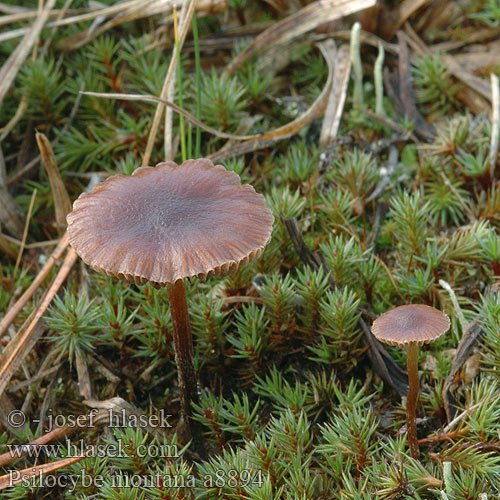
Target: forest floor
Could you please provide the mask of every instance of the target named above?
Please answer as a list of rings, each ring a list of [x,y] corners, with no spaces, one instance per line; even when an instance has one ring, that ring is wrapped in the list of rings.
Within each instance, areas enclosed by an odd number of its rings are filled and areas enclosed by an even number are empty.
[[[500,497],[500,191],[498,155],[500,116],[500,4],[498,0],[318,0],[99,0],[8,0],[0,5],[0,432],[0,491],[4,499],[202,499],[279,500],[403,498],[483,500]],[[190,408],[184,409],[167,287],[127,283],[86,266],[68,233],[66,218],[77,198],[113,176],[169,160],[180,164],[191,158],[207,158],[233,172],[262,195],[274,218],[273,233],[262,254],[230,275],[185,281],[193,342],[193,364],[199,388]],[[452,325],[442,337],[421,347],[418,356],[420,395],[417,407],[417,446],[410,449],[406,424],[408,382],[405,347],[380,343],[371,332],[372,323],[383,313],[404,304],[430,305],[448,315]],[[201,429],[201,440],[189,442],[190,429]]]

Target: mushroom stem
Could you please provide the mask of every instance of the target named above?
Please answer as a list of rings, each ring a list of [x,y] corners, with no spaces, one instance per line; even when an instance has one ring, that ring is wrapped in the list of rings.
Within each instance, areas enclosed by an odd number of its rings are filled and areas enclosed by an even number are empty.
[[[408,343],[407,352],[407,367],[409,383],[409,389],[407,397],[406,415],[408,442],[410,449],[410,453],[413,458],[418,460],[420,455],[417,438],[416,419],[416,410],[419,393],[418,364],[418,359],[419,345],[415,342]]]
[[[178,377],[181,405],[181,414],[187,433],[192,438],[193,448],[201,458],[206,458],[206,453],[201,426],[202,425],[192,419],[192,403],[199,404],[197,381],[193,363],[193,350],[192,337],[189,319],[185,283],[185,279],[180,279],[173,283],[168,283],[167,288],[173,327],[173,333],[175,356],[178,372]]]

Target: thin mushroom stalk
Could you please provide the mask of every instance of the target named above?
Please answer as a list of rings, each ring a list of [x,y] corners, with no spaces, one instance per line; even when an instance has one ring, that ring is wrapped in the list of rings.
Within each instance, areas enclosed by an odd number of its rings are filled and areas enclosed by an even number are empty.
[[[193,349],[192,336],[188,312],[185,280],[177,280],[176,283],[167,283],[167,290],[170,306],[172,321],[175,358],[178,370],[178,379],[181,404],[181,415],[184,423],[192,437],[193,443],[193,447],[200,457],[205,458],[206,454],[201,426],[202,425],[192,419],[192,409],[191,404],[199,404],[197,380],[193,363]]]
[[[419,460],[420,452],[417,438],[416,417],[416,412],[419,395],[418,362],[419,345],[414,341],[407,346],[407,366],[409,385],[409,390],[407,396],[406,416],[408,443],[410,448],[410,453],[413,458]]]

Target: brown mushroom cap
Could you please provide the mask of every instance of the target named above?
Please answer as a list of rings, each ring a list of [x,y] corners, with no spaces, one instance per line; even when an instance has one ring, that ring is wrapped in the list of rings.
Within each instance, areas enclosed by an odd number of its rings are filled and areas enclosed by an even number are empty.
[[[447,315],[436,309],[427,305],[418,304],[404,305],[395,308],[384,313],[373,322],[372,331],[376,338],[383,342],[394,345],[404,345],[415,342],[421,345],[426,343],[430,343],[444,334],[450,328],[450,321]]]
[[[154,167],[139,167],[131,176],[116,175],[97,185],[90,194],[83,194],[75,201],[72,212],[67,216],[69,241],[80,257],[93,268],[128,282],[142,284],[148,281],[157,288],[186,277],[229,274],[239,266],[259,256],[270,239],[274,219],[262,196],[247,184],[242,185],[239,176],[220,165],[214,166],[209,159],[186,160],[181,166],[171,162],[161,163]]]

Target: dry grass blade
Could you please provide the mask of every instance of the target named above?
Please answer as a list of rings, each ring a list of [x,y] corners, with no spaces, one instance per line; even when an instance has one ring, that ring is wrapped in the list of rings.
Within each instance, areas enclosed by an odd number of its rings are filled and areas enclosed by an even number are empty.
[[[172,9],[173,5],[179,6],[179,2],[174,0],[143,0],[122,11],[113,18],[101,26],[95,29],[88,29],[82,32],[63,39],[57,44],[57,48],[64,50],[75,50],[94,38],[103,33],[124,23],[164,13]],[[212,13],[225,9],[227,5],[225,0],[197,0],[196,5],[197,12]],[[187,4],[190,0],[184,0],[183,4]]]
[[[239,123],[236,130],[236,134],[240,135],[248,131],[257,123],[262,119],[262,115],[254,115],[252,116],[244,117]],[[235,142],[230,140],[229,140],[215,153],[212,156],[218,155],[230,150],[234,147]],[[236,144],[239,146],[247,144],[253,141],[246,141],[248,142]]]
[[[327,103],[328,97],[333,80],[334,67],[334,63],[336,52],[332,46],[328,44],[320,44],[318,45],[328,65],[328,77],[323,90],[308,110],[296,119],[289,123],[271,132],[265,134],[259,139],[271,139],[288,137],[296,133],[314,118],[318,117],[323,113]]]
[[[286,43],[295,38],[314,29],[323,24],[343,17],[373,6],[376,4],[376,0],[324,0],[317,1],[305,7],[296,13],[273,25],[262,33],[243,51],[229,64],[226,70],[229,74],[234,73],[243,63],[251,58],[255,52],[268,48],[271,44]]]
[[[266,148],[274,144],[281,139],[268,139],[266,140],[252,140],[241,143],[236,144],[227,148],[223,147],[218,151],[206,157],[213,161],[212,162],[216,163],[228,158],[232,158],[257,151],[261,149]]]
[[[32,320],[24,331],[22,329],[9,343],[0,357],[0,396],[4,391],[10,379],[15,372],[26,355],[28,354],[32,339],[36,333],[36,328],[55,295],[66,278],[77,259],[77,253],[71,248],[70,248],[61,267],[58,272],[40,304],[34,312]]]
[[[49,257],[45,265],[25,292],[6,314],[0,322],[0,337],[3,336],[12,322],[48,275],[55,264],[65,251],[68,245],[68,237],[67,232],[60,241],[53,253]]]
[[[323,44],[317,44],[328,66],[328,78],[320,94],[313,103],[304,113],[294,120],[283,126],[263,134],[250,136],[245,136],[247,140],[260,139],[258,140],[277,139],[282,139],[294,135],[313,119],[319,116],[324,112],[327,102],[328,96],[333,80],[333,76],[334,68],[333,68],[335,52],[333,51],[331,46],[327,46]]]
[[[351,61],[349,55],[349,45],[342,45],[335,55],[335,68],[333,82],[331,87],[320,136],[320,147],[325,148],[332,143],[336,136],[338,131],[346,97],[351,67]]]
[[[500,34],[500,27],[492,28],[485,28],[479,29],[474,27],[472,32],[470,32],[463,39],[457,40],[453,40],[435,44],[431,46],[431,50],[435,53],[442,52],[447,52],[452,50],[456,50],[464,46],[471,44],[484,42],[486,40],[497,39]]]
[[[118,2],[111,6],[98,9],[93,9],[89,12],[72,16],[62,19],[47,23],[47,27],[57,27],[70,25],[93,20],[98,17],[106,17],[114,15],[125,17],[131,13],[140,13],[142,8],[144,17],[160,13],[165,10],[171,9],[173,4],[176,4],[175,0],[131,0],[124,2]],[[198,9],[207,13],[215,12],[225,5],[225,1],[221,0],[198,0]],[[0,42],[19,37],[30,31],[30,28],[19,28],[0,35]],[[36,10],[28,9],[27,10],[14,13],[12,15],[24,16],[26,18],[36,17]],[[65,9],[60,9],[51,11],[51,17],[57,17]],[[81,36],[84,34],[80,33],[76,36]]]
[[[157,132],[163,112],[165,108],[165,104],[158,103],[153,120],[143,158],[143,167],[148,165],[153,148]],[[168,95],[173,95],[173,92],[175,80],[176,56],[175,58],[176,50],[174,46],[166,76],[163,85],[160,96],[161,99],[165,99]],[[187,32],[195,6],[196,2],[192,1],[187,12],[186,13],[184,7],[181,16],[181,31],[179,39],[179,51],[181,50],[184,43]],[[167,160],[170,158],[164,158]]]
[[[154,96],[130,94],[86,92],[82,92],[82,94],[106,98],[126,100],[133,100],[158,102],[170,107],[195,125],[212,134],[220,138],[242,141],[258,141],[281,140],[294,135],[312,120],[322,114],[326,106],[329,91],[331,87],[333,79],[333,67],[334,55],[330,49],[319,43],[319,47],[328,65],[328,78],[322,91],[313,103],[304,113],[294,120],[278,128],[265,133],[245,136],[223,133],[199,121],[195,117],[172,102],[161,99]],[[232,148],[223,152],[223,157],[226,158],[232,155]],[[259,148],[259,143],[254,143],[249,146],[251,151]],[[241,151],[246,152],[249,150],[243,147]]]
[[[43,10],[40,15],[26,34],[22,41],[9,57],[0,70],[0,104],[2,103],[5,96],[20,68],[38,38],[39,34],[48,18],[49,13],[55,4],[55,0],[48,0]]]
[[[33,9],[25,12],[21,12],[7,15],[0,17],[0,26],[6,24],[15,23],[28,20],[37,17],[38,13],[38,9]],[[58,18],[66,13],[65,9],[54,9],[49,13],[49,18]]]
[[[333,45],[317,44],[328,65],[328,78],[322,91],[311,106],[301,115],[291,122],[269,132],[263,134],[251,136],[236,136],[230,137],[230,139],[241,140],[246,140],[247,142],[233,146],[229,148],[224,148],[208,157],[215,162],[228,158],[234,157],[266,147],[277,141],[285,139],[295,134],[299,131],[313,119],[321,115],[326,107],[330,90],[333,81],[335,52]]]
[[[34,346],[42,334],[46,326],[44,322],[38,322],[29,330],[29,335],[25,335],[32,320],[36,317],[36,309],[29,316],[23,325],[16,334],[9,342],[3,351],[0,356],[0,381],[2,396],[10,379],[20,366],[25,358]],[[5,384],[3,384],[3,378],[5,378]],[[29,376],[26,371],[25,375]]]
[[[102,93],[86,91],[80,93],[86,95],[111,99],[152,102],[160,103],[170,107],[183,116],[192,123],[196,125],[215,136],[220,138],[236,140],[247,140],[255,138],[261,138],[263,135],[249,136],[240,136],[221,132],[205,124],[198,120],[192,115],[172,102],[150,95],[111,93]]]
[[[70,212],[72,207],[69,196],[65,187],[64,183],[61,178],[56,159],[49,141],[45,135],[36,131],[36,137],[37,143],[39,148],[43,163],[47,171],[51,188],[55,209],[56,223],[60,232],[64,231],[66,227],[66,215]]]
[[[47,464],[39,465],[18,471],[14,474],[11,472],[8,474],[0,476],[0,490],[3,490],[23,481],[35,478],[40,478],[42,475],[57,471],[62,468],[67,467],[78,462],[83,459],[88,455],[86,454],[80,456],[68,458]]]
[[[265,133],[245,136],[230,134],[221,132],[199,121],[192,115],[172,102],[161,99],[154,96],[131,94],[86,92],[82,92],[82,94],[98,97],[136,101],[149,101],[162,103],[170,107],[183,116],[192,123],[197,126],[217,137],[226,139],[244,141],[278,139],[283,139],[296,133],[314,118],[319,117],[325,108],[328,95],[333,78],[333,58],[330,53],[330,51],[320,44],[319,47],[328,65],[329,71],[327,81],[322,91],[310,107],[300,116],[294,120],[278,128]]]
[[[169,67],[163,87],[161,97],[170,101],[173,101],[175,97],[175,83],[177,76],[177,54],[180,56],[185,38],[179,37],[179,29],[182,36],[186,31],[186,13],[186,4],[183,4],[179,21],[177,19],[177,11],[174,5],[173,13],[174,39]],[[173,131],[174,127],[173,120],[173,109],[159,104],[156,109],[155,116],[161,116],[165,110],[164,123],[164,161],[175,160],[175,137]],[[152,137],[151,130],[148,139],[147,147],[151,141],[151,148],[154,143],[154,137]],[[189,5],[190,12],[194,7],[195,3],[193,0]],[[192,21],[192,15],[188,13],[190,24]],[[143,156],[143,165],[147,165],[147,163]],[[178,51],[176,47],[178,44]]]
[[[0,3],[0,12],[4,13],[5,14],[15,14],[24,13],[32,11],[33,10],[26,7],[14,6],[3,3]]]

